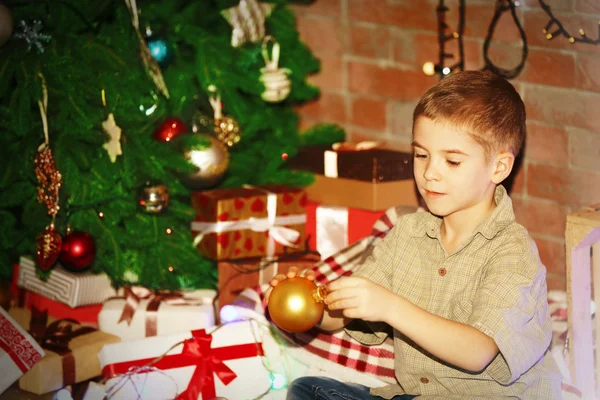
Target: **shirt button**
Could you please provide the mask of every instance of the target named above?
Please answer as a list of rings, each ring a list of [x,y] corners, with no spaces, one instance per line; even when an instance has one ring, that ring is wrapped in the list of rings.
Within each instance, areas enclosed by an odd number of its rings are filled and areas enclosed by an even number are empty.
[[[420,379],[421,383],[425,384],[429,383],[429,379],[425,377],[421,377]]]
[[[439,268],[438,273],[441,276],[445,276],[447,272],[448,271],[444,268]]]

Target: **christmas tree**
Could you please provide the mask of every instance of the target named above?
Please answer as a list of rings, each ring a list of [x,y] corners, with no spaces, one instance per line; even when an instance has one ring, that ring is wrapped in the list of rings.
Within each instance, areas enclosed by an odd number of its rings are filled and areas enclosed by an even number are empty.
[[[248,0],[142,0],[111,0],[9,1],[4,2],[14,21],[13,35],[0,49],[0,188],[2,195],[0,202],[0,276],[7,279],[21,254],[36,258],[36,250],[49,265],[57,253],[56,240],[68,241],[67,229],[75,232],[82,239],[91,238],[94,245],[83,249],[91,263],[75,263],[74,267],[88,267],[94,272],[106,272],[116,286],[131,284],[164,289],[214,287],[215,280],[214,262],[202,257],[194,247],[189,225],[196,213],[189,203],[191,190],[277,183],[299,186],[310,184],[312,176],[285,169],[285,157],[294,155],[300,145],[317,142],[330,143],[343,139],[343,132],[336,126],[321,124],[300,135],[294,105],[316,98],[319,89],[306,82],[306,76],[319,70],[319,63],[299,38],[293,14],[284,0],[267,3]],[[189,152],[220,149],[222,158],[229,158],[226,175],[198,179]],[[269,91],[272,79],[290,80],[291,92]],[[267,77],[269,61],[276,76]],[[175,126],[183,121],[187,134]],[[222,143],[210,138],[223,134]],[[149,190],[160,202],[146,197]],[[55,161],[55,170],[45,161]]]

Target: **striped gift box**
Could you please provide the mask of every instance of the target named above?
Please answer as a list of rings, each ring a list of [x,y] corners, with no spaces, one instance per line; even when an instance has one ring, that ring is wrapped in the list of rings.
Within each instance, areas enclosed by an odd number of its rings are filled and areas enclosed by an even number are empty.
[[[96,274],[89,272],[73,273],[58,265],[54,268],[49,277],[45,282],[37,276],[34,261],[28,257],[21,257],[18,269],[18,278],[17,283],[18,287],[23,288],[51,299],[65,304],[71,307],[76,307],[103,303],[108,298],[116,295],[116,291],[111,285],[110,280],[106,274]]]

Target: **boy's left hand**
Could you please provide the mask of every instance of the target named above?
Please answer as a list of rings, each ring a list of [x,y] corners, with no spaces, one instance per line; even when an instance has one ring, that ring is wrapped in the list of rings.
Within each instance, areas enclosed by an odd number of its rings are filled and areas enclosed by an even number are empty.
[[[344,317],[362,319],[366,321],[380,321],[387,322],[386,319],[389,314],[391,304],[397,295],[383,287],[367,279],[356,277],[343,277],[328,284],[327,287],[329,293],[326,298],[325,302],[330,310],[342,310]]]

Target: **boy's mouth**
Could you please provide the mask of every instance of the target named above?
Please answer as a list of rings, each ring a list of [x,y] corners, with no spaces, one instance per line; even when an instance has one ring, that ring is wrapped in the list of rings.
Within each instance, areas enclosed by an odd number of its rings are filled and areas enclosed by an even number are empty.
[[[425,189],[425,195],[430,198],[439,198],[445,195],[446,194],[432,191]]]

